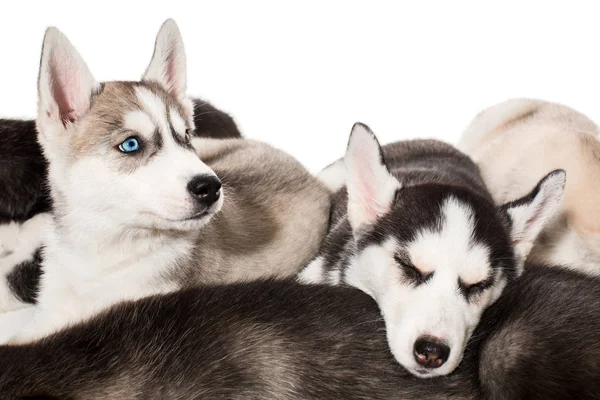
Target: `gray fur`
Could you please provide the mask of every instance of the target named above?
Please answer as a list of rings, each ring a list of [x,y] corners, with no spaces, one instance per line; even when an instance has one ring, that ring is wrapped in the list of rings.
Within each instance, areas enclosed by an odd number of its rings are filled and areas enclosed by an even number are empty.
[[[192,263],[188,267],[188,274],[179,276],[187,283],[229,282],[271,276],[283,277],[293,275],[317,253],[328,226],[330,202],[329,193],[320,182],[306,171],[304,167],[289,155],[261,142],[239,139],[222,140],[210,139],[195,139],[193,143],[200,157],[221,179],[226,197],[223,208],[198,235]]]
[[[320,399],[508,399],[592,399],[600,397],[600,369],[598,363],[600,352],[599,281],[572,272],[529,266],[521,279],[514,283],[485,314],[468,347],[461,365],[450,376],[428,379],[416,379],[399,366],[388,351],[384,326],[375,303],[365,294],[350,288],[299,285],[284,280],[199,288],[121,304],[85,323],[66,330],[36,344],[0,347],[0,394],[3,399],[30,398],[78,399],[101,398],[156,399]]]

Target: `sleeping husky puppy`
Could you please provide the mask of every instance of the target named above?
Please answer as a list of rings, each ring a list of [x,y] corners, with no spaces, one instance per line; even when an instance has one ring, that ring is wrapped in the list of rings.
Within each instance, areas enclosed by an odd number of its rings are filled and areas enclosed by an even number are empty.
[[[510,198],[521,195],[542,176],[557,168],[565,169],[569,176],[560,210],[551,223],[547,224],[535,244],[529,256],[531,262],[568,266],[593,275],[600,275],[600,214],[596,211],[600,200],[600,144],[598,127],[585,116],[563,105],[536,100],[522,99],[512,99],[489,108],[476,116],[461,138],[459,148],[471,156],[479,166],[483,177],[497,203],[501,203]]]
[[[346,171],[346,188],[339,191],[333,200],[332,227],[318,256],[298,275],[301,281],[311,283],[345,284],[359,288],[374,298],[380,306],[386,325],[390,348],[399,363],[418,377],[430,377],[448,374],[454,370],[461,360],[464,348],[483,311],[498,298],[505,286],[522,273],[524,260],[538,232],[557,207],[565,181],[565,171],[555,171],[543,179],[533,191],[524,198],[496,207],[481,180],[477,168],[468,157],[447,144],[431,140],[418,140],[393,143],[381,148],[372,132],[365,125],[357,124],[353,128],[344,160]]]
[[[23,341],[46,335],[61,326],[83,319],[116,302],[175,290],[200,283],[238,281],[267,276],[288,276],[293,274],[316,253],[327,228],[329,213],[329,192],[293,158],[264,144],[242,140],[191,139],[190,133],[193,129],[192,103],[186,95],[186,68],[183,44],[176,24],[169,19],[158,33],[154,54],[141,82],[96,82],[82,59],[64,35],[54,28],[47,29],[42,52],[39,81],[38,137],[49,165],[48,176],[53,206],[52,225],[44,242],[42,279],[34,317],[13,340]]]
[[[28,303],[34,303],[39,282],[41,255],[40,247],[44,234],[48,229],[51,217],[46,214],[51,208],[51,201],[47,186],[47,164],[37,139],[37,134],[34,120],[0,119],[0,157],[3,161],[3,166],[0,170],[0,192],[4,193],[0,198],[0,259],[7,257],[0,262],[0,277],[6,290],[0,290],[6,297],[0,301],[0,312],[24,307]],[[192,99],[194,107],[194,126],[193,136],[209,138],[240,138],[241,134],[232,118],[226,113],[199,99]]]
[[[600,286],[597,281],[566,270],[528,267],[522,277],[508,287],[498,301],[485,312],[461,363],[452,375],[428,379],[417,379],[397,364],[388,349],[384,325],[376,305],[369,297],[354,289],[271,281],[197,288],[121,304],[85,323],[63,331],[35,344],[0,347],[0,397],[4,399],[26,398],[83,399],[100,398],[123,399],[259,399],[263,400],[396,399],[591,399],[600,397],[600,341],[598,335],[600,331]]]

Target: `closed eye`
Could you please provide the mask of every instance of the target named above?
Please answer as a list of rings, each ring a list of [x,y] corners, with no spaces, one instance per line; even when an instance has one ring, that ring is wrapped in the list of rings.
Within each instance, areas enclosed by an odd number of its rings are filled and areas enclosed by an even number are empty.
[[[484,280],[481,281],[474,284],[467,285],[463,281],[459,279],[459,287],[464,296],[468,299],[476,296],[480,294],[492,286],[494,280],[492,275]]]
[[[411,281],[417,285],[423,284],[430,280],[434,273],[424,274],[417,268],[408,260],[406,258],[399,255],[395,255],[395,260],[402,270],[405,276]]]

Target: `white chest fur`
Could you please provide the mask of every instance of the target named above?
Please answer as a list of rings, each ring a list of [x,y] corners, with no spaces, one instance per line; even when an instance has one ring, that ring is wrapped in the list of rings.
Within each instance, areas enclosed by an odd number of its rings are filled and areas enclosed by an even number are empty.
[[[171,269],[184,260],[192,247],[190,241],[183,237],[159,237],[148,235],[126,238],[120,241],[109,242],[92,236],[78,240],[65,234],[58,235],[53,229],[47,239],[43,265],[44,273],[42,278],[38,300],[33,318],[13,338],[12,342],[22,343],[45,336],[63,327],[86,319],[98,312],[114,304],[124,300],[133,300],[152,295],[176,290],[179,286],[169,273]]]

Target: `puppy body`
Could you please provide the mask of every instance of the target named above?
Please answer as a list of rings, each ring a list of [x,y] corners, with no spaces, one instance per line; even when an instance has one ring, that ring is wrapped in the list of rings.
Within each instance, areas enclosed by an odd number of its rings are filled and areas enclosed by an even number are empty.
[[[318,255],[298,276],[301,281],[309,283],[325,283],[357,287],[373,297],[379,305],[385,321],[390,347],[398,362],[417,376],[427,378],[451,373],[459,364],[466,344],[482,313],[522,271],[524,259],[541,227],[555,210],[561,197],[565,179],[564,171],[554,171],[539,182],[528,195],[499,207],[495,205],[480,176],[477,167],[467,156],[448,144],[433,140],[414,140],[390,144],[380,147],[371,131],[363,124],[355,124],[344,160],[333,164],[321,174],[330,189],[340,188],[332,198],[332,220],[330,230]]]
[[[0,285],[2,311],[21,308],[34,303],[39,284],[42,240],[51,223],[51,199],[47,184],[47,163],[37,139],[37,133],[34,120],[20,120],[0,119],[0,156],[4,160],[5,168],[0,169],[0,191],[6,195],[0,196],[0,275],[3,281]],[[241,134],[231,116],[200,99],[192,99],[194,107],[194,136],[202,138],[241,138]]]
[[[0,396],[6,400],[24,397],[85,399],[89,398],[234,399],[441,399],[591,399],[600,397],[598,358],[600,354],[600,317],[597,311],[600,294],[599,281],[565,270],[528,266],[525,273],[485,313],[468,346],[460,366],[449,376],[418,380],[398,365],[388,350],[384,324],[377,306],[370,297],[352,288],[297,284],[289,281],[258,281],[242,284],[198,288],[120,304],[87,322],[65,330],[35,344],[0,347]],[[573,328],[573,319],[586,322]]]
[[[567,266],[595,275],[600,273],[600,216],[597,212],[597,205],[600,200],[600,142],[598,138],[599,128],[585,116],[563,105],[536,100],[514,99],[493,106],[479,113],[465,131],[457,147],[471,156],[478,165],[485,181],[497,204],[525,193],[530,186],[550,171],[559,168],[564,169],[569,176],[560,210],[538,238],[529,256],[529,261],[533,262]]]
[[[185,56],[179,30],[170,19],[162,27],[157,37],[154,55],[141,82],[96,82],[81,57],[62,33],[52,27],[47,31],[43,46],[39,85],[38,139],[48,163],[48,180],[52,201],[52,217],[41,255],[43,267],[33,318],[22,328],[2,324],[2,329],[18,329],[12,340],[18,342],[39,338],[61,327],[82,320],[119,301],[172,291],[202,283],[248,280],[260,277],[292,275],[316,253],[327,228],[329,213],[329,192],[293,158],[265,144],[241,139],[208,139],[191,137],[194,129],[193,104],[186,95]],[[11,268],[15,260],[5,257],[0,262]],[[0,305],[7,312],[13,303]]]

